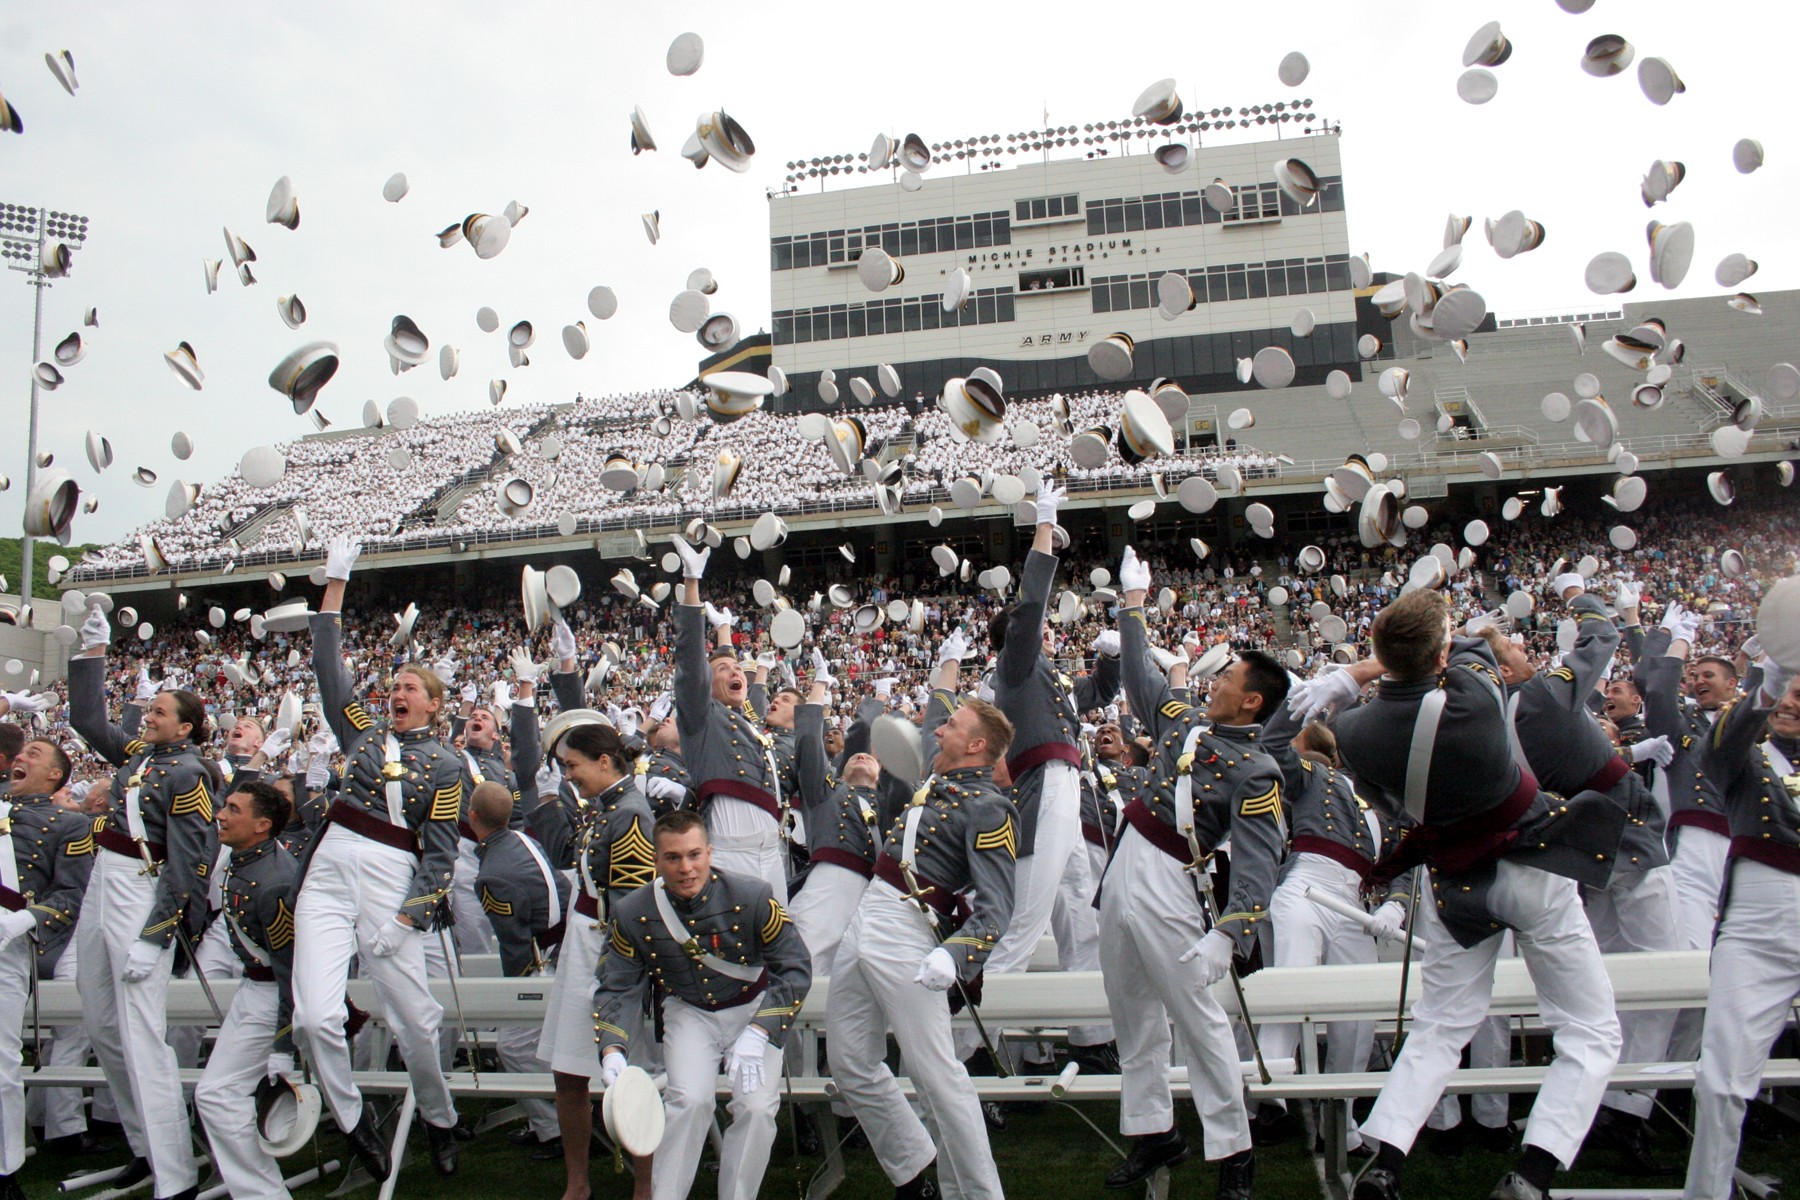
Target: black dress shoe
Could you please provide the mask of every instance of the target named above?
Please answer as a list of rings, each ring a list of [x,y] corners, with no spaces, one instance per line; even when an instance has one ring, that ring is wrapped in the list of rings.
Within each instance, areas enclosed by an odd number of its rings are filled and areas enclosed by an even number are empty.
[[[147,1158],[135,1157],[109,1182],[111,1188],[115,1190],[134,1185],[151,1177],[151,1168]]]
[[[1501,1154],[1513,1154],[1517,1148],[1513,1131],[1510,1126],[1493,1127],[1472,1121],[1464,1123],[1466,1127],[1465,1136],[1467,1144],[1484,1151]]]
[[[452,1130],[457,1140],[461,1142],[470,1142],[476,1139],[476,1129],[470,1124],[467,1117],[459,1115],[458,1119]]]
[[[1466,1126],[1470,1123],[1466,1120],[1448,1129],[1431,1130],[1427,1145],[1430,1153],[1437,1157],[1457,1159],[1463,1157],[1467,1147],[1469,1136]]]
[[[528,1157],[533,1161],[546,1162],[559,1162],[563,1160],[562,1141],[560,1137],[547,1140],[540,1140]]]
[[[84,1157],[107,1153],[111,1148],[111,1143],[86,1132],[40,1140],[39,1147],[43,1153],[59,1157]]]
[[[1619,1165],[1627,1174],[1643,1176],[1666,1176],[1674,1174],[1675,1170],[1658,1162],[1653,1153],[1647,1120],[1615,1109],[1601,1107],[1589,1135],[1588,1143],[1611,1151]]]
[[[822,1151],[821,1141],[814,1121],[805,1108],[796,1106],[792,1110],[792,1116],[797,1154],[806,1157],[815,1157],[820,1155]]]
[[[448,1177],[456,1174],[459,1165],[460,1143],[455,1126],[439,1127],[426,1122],[425,1124],[433,1167],[440,1176]]]
[[[1255,1146],[1274,1146],[1290,1140],[1301,1128],[1301,1123],[1290,1108],[1275,1103],[1263,1103],[1258,1106],[1249,1126]]]
[[[1134,1139],[1130,1154],[1104,1178],[1104,1186],[1109,1189],[1124,1189],[1139,1186],[1159,1169],[1179,1165],[1189,1157],[1190,1150],[1179,1130],[1172,1129],[1164,1133],[1141,1136]]]
[[[1354,1189],[1352,1200],[1401,1200],[1400,1181],[1398,1173],[1383,1167],[1371,1167],[1358,1180]]]
[[[541,1144],[542,1139],[528,1125],[509,1132],[504,1136],[509,1145],[522,1148],[535,1147]]]
[[[374,1118],[372,1110],[366,1105],[357,1126],[345,1134],[346,1143],[359,1162],[372,1178],[378,1182],[385,1181],[391,1172],[391,1162],[388,1148],[382,1137],[380,1129]]]
[[[1220,1162],[1218,1186],[1215,1200],[1250,1200],[1255,1170],[1254,1150],[1246,1150],[1228,1157]]]
[[[25,1194],[14,1174],[0,1175],[0,1200],[26,1200]]]
[[[196,1200],[200,1192],[197,1184],[163,1199],[164,1200]],[[1,1192],[0,1196],[4,1196]]]
[[[990,1132],[1003,1132],[1006,1127],[1006,1118],[1003,1108],[998,1102],[987,1101],[981,1103],[981,1108],[985,1122]]]
[[[1082,1073],[1100,1075],[1117,1075],[1122,1073],[1121,1063],[1117,1052],[1116,1043],[1110,1042],[1091,1046],[1070,1046],[1068,1060],[1079,1064]]]
[[[896,1187],[895,1200],[938,1200],[940,1193],[934,1181],[929,1174],[929,1165],[911,1180]]]

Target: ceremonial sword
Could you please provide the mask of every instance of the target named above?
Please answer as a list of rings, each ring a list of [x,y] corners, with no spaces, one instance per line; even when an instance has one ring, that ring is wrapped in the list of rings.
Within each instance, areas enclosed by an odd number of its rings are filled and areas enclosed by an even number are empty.
[[[436,922],[436,929],[446,961],[447,974],[462,1037],[469,1055],[470,1069],[474,1083],[479,1089],[479,1044],[471,1035],[460,999],[457,976],[461,968],[460,958],[453,952],[443,924]]]
[[[1227,969],[1251,1046],[1261,1082],[1266,1085],[1272,1083],[1272,1076],[1264,1060],[1255,1026],[1248,1008],[1246,997],[1235,963],[1235,945],[1232,960],[1228,962]],[[1207,923],[1209,931],[1218,929],[1218,917],[1208,888],[1201,885],[1199,874],[1210,856],[1200,854],[1196,836],[1191,826],[1185,832],[1191,849],[1195,857],[1183,870],[1188,876]]]
[[[194,976],[201,985],[203,992],[217,1022],[223,1024],[224,1014],[218,1003],[197,956],[194,945],[185,928],[185,912],[179,912],[173,926],[174,932],[188,958]],[[133,839],[145,864],[144,873],[154,880],[160,877],[160,870],[150,854],[145,838],[138,837]]]
[[[1009,1062],[990,1037],[976,1005],[957,974],[953,981],[980,1038],[995,1066],[996,1075],[1002,1079],[1013,1075]],[[937,910],[924,901],[926,890],[921,888],[909,862],[900,862],[900,869],[908,889],[908,898],[912,900],[926,918],[928,927],[938,946],[943,946],[949,934],[941,927]]]

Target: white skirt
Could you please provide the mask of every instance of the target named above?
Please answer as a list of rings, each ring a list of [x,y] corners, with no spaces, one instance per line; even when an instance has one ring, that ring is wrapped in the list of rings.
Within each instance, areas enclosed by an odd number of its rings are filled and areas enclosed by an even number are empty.
[[[538,1047],[538,1057],[549,1064],[553,1071],[597,1080],[600,1068],[594,1016],[597,981],[596,970],[606,945],[607,928],[574,911],[574,901],[580,894],[578,890],[571,899]]]

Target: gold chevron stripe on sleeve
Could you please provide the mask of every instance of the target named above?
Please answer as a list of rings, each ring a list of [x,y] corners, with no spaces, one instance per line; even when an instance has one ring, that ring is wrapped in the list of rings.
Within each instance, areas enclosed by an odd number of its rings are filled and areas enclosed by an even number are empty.
[[[1004,849],[1009,856],[1016,859],[1017,841],[1016,828],[1012,818],[1009,814],[1003,820],[1002,824],[994,829],[978,833],[975,840],[975,848],[982,851],[999,850]]]
[[[636,950],[615,921],[612,925],[610,944],[612,951],[630,958],[638,957]]]
[[[293,914],[284,900],[278,900],[276,917],[266,926],[265,933],[269,941],[271,950],[280,951],[292,944],[295,930]]]
[[[360,701],[352,700],[344,706],[343,713],[348,723],[360,733],[373,727],[374,722]]]
[[[1271,784],[1267,791],[1258,796],[1246,797],[1241,803],[1239,813],[1243,817],[1279,816],[1281,809],[1279,784]]]
[[[484,911],[497,916],[510,917],[513,912],[513,907],[510,902],[502,902],[493,897],[489,889],[484,886],[481,892],[481,903]]]
[[[203,821],[211,822],[214,816],[212,801],[204,781],[199,781],[192,790],[174,797],[169,810],[171,816],[198,814]]]
[[[783,927],[790,923],[790,918],[778,901],[771,897],[769,901],[770,913],[761,930],[761,940],[765,945],[773,942],[779,935]]]
[[[654,847],[642,829],[640,819],[633,816],[630,826],[612,845],[609,859],[608,886],[613,889],[621,889],[641,887],[651,882],[654,875]]]
[[[124,753],[129,756],[141,753],[148,748],[147,744],[139,739],[132,739],[125,744]]]
[[[93,855],[96,850],[96,844],[91,832],[79,839],[66,844],[65,853],[70,856],[78,856]]]
[[[1160,713],[1166,719],[1172,720],[1179,719],[1190,710],[1191,706],[1177,700],[1171,700],[1166,702],[1161,706]]]
[[[427,819],[434,821],[456,821],[460,815],[463,794],[460,777],[456,783],[448,787],[437,789]]]

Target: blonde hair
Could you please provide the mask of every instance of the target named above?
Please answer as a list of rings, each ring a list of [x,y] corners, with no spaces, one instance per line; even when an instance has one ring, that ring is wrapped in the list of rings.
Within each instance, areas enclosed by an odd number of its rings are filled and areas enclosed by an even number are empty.
[[[414,663],[409,663],[399,667],[395,674],[410,674],[416,677],[432,699],[438,702],[440,707],[437,714],[429,724],[434,728],[445,718],[447,711],[447,689],[442,679],[430,668]]]
[[[991,761],[997,761],[1005,756],[1014,735],[1012,723],[994,704],[978,699],[963,700],[962,706],[971,710],[975,713]]]

